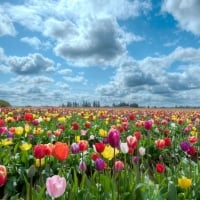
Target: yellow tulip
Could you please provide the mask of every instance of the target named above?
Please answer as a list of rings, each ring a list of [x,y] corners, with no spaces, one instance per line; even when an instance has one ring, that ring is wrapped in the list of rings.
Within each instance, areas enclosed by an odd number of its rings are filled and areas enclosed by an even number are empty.
[[[107,137],[108,135],[107,131],[106,131],[103,129],[99,129],[99,135],[102,137]]]
[[[31,128],[29,124],[25,124],[24,128],[26,133],[29,133],[31,129]]]
[[[75,141],[78,142],[80,141],[80,136],[75,136]]]
[[[181,188],[186,189],[190,187],[192,183],[192,179],[187,178],[185,177],[181,177],[183,178],[178,178],[178,186]]]
[[[119,152],[119,150],[115,148],[115,152],[114,152],[114,148],[109,145],[106,145],[105,149],[104,150],[101,154],[105,159],[112,160],[114,157],[114,153],[115,153],[115,157]]]
[[[0,142],[1,145],[3,146],[7,146],[13,144],[13,143],[12,139],[2,139]]]
[[[20,149],[23,151],[27,151],[32,148],[32,144],[28,143],[22,143],[24,144],[20,145]]]
[[[22,135],[24,130],[24,128],[20,126],[21,127],[16,127],[15,130],[15,134],[20,135]]]
[[[59,117],[58,120],[58,122],[62,123],[66,122],[66,118],[64,117]]]

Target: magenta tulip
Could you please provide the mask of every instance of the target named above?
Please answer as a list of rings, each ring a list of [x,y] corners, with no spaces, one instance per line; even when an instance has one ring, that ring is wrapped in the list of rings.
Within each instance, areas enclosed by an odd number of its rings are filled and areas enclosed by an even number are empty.
[[[114,129],[115,130],[112,130],[109,132],[108,139],[109,144],[114,148],[118,147],[116,148],[118,148],[120,144],[120,135],[119,131],[118,131]]]
[[[62,196],[65,191],[67,183],[66,184],[66,179],[63,177],[58,176],[60,175],[55,175],[51,177],[48,177],[46,181],[46,186],[48,194],[53,198],[57,198],[61,196]]]

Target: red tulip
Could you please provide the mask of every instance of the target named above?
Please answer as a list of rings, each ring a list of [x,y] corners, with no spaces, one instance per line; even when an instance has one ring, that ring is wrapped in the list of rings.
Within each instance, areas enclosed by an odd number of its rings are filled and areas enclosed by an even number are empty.
[[[74,130],[78,130],[79,128],[79,124],[77,122],[73,122],[75,123],[72,123],[72,129]]]
[[[169,138],[164,138],[165,144],[165,146],[169,147],[170,145],[171,147],[171,139]]]
[[[91,122],[87,121],[86,123],[85,121],[85,128],[87,128],[87,129],[91,127]]]
[[[159,139],[155,141],[155,144],[158,149],[162,149],[165,148],[165,140],[163,139]]]
[[[43,144],[37,144],[39,145],[35,145],[33,149],[33,154],[35,158],[40,159],[44,157],[45,157],[46,153],[46,146]]]
[[[24,119],[27,121],[32,121],[33,119],[33,114],[31,113],[25,113],[24,115]]]
[[[4,165],[0,165],[0,187],[4,185],[5,185],[5,184],[7,180],[7,170],[5,166]]]
[[[106,145],[103,143],[95,143],[95,148],[98,153],[102,153],[104,150]]]
[[[165,170],[165,166],[161,163],[157,163],[156,166],[156,171],[159,173],[163,173]]]
[[[136,131],[135,130],[134,135],[137,139],[138,140],[139,140],[143,137],[142,136],[140,131]]]
[[[81,152],[85,152],[83,151],[87,150],[88,146],[88,141],[86,140],[80,140],[78,144],[79,144],[79,151]]]

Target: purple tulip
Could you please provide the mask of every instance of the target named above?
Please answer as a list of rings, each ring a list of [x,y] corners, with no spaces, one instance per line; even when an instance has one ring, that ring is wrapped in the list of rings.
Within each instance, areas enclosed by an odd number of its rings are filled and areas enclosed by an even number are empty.
[[[76,143],[72,143],[71,146],[71,151],[74,155],[75,154],[79,153],[79,145]]]
[[[118,148],[120,144],[120,135],[119,131],[118,131],[114,129],[115,130],[112,130],[109,132],[108,139],[109,144],[114,148],[118,147],[116,148]]]
[[[180,146],[182,150],[186,152],[189,151],[190,147],[190,144],[186,141],[184,141],[180,143]]]
[[[136,162],[134,163],[138,164],[140,159],[138,156],[134,156],[133,158],[133,162]]]
[[[104,160],[100,159],[102,158],[97,158],[95,162],[95,166],[97,171],[103,171],[104,169],[105,163],[104,165]]]
[[[87,168],[86,164],[84,160],[81,160],[79,164],[79,168],[81,172],[82,170],[84,173],[87,169]]]

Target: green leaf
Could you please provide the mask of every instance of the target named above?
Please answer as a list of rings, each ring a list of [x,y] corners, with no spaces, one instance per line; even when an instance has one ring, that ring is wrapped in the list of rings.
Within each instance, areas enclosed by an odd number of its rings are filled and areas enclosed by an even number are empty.
[[[176,187],[174,183],[175,182],[169,181],[168,186],[168,194],[167,199],[169,200],[173,200],[171,199],[176,200],[177,200],[177,192]]]

